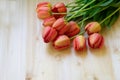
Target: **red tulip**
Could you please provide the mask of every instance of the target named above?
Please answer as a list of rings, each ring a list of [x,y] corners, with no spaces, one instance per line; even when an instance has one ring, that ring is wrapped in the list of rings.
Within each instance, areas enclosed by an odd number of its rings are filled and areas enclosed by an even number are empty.
[[[62,34],[64,34],[68,29],[69,31],[69,27],[70,28],[68,23],[61,29],[60,29],[58,33],[61,35]]]
[[[46,26],[44,27],[49,26],[51,27],[56,20],[55,17],[51,16],[49,17],[45,19],[44,18],[43,25]]]
[[[82,51],[86,49],[86,40],[84,36],[80,35],[81,36],[77,36],[73,41],[73,46],[76,51]]]
[[[51,27],[47,26],[49,27],[45,27],[45,28],[42,35],[43,38],[45,43],[47,43],[51,41],[55,40],[55,39],[57,35],[57,31]]]
[[[98,48],[102,47],[103,43],[104,43],[104,39],[103,36],[98,33],[95,33],[91,34],[88,38],[88,43],[91,48]]]
[[[72,37],[79,33],[80,31],[80,29],[77,23],[73,21],[71,21],[68,23],[70,28],[69,29],[65,34],[70,37]]]
[[[58,38],[54,41],[53,45],[55,48],[55,49],[59,50],[68,48],[69,46],[70,48],[70,38],[65,35],[62,35],[58,36]]]
[[[67,11],[67,9],[64,3],[60,2],[58,3],[57,3],[53,6],[52,11],[52,12],[57,13],[66,13]],[[57,19],[65,16],[65,14],[54,14],[54,15],[56,18]]]
[[[66,20],[65,22],[64,18],[60,18],[58,19],[54,22],[54,23],[52,27],[58,31],[58,34],[63,34],[69,29],[69,25],[68,27]]]
[[[100,24],[97,22],[92,22],[88,23],[85,27],[85,29],[89,35],[93,33],[95,33],[100,32],[101,28]]]

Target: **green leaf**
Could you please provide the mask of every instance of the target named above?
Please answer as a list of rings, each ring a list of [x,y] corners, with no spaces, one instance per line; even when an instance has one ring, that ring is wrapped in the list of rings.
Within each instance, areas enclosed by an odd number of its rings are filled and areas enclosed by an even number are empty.
[[[118,12],[112,16],[111,20],[109,25],[112,26],[117,20],[119,16],[119,12]]]
[[[102,8],[96,8],[94,9],[89,11],[89,16],[92,16],[98,13],[101,9]]]
[[[111,5],[114,7],[120,7],[120,1],[116,3],[114,3]]]
[[[101,6],[106,6],[110,4],[110,3],[114,1],[112,0],[104,0],[107,1],[100,5]]]

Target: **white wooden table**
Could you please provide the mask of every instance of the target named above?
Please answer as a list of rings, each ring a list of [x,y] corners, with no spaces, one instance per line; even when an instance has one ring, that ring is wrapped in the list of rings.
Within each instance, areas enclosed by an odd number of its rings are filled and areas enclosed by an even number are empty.
[[[120,75],[119,77],[120,71],[120,48],[119,50],[120,45],[119,40],[120,42],[120,19],[113,25],[111,29],[108,29],[105,31],[103,33],[105,40],[105,45],[102,49],[96,50],[92,50],[88,48],[88,50],[85,55],[81,55],[73,50],[73,48],[69,49],[59,52],[53,49],[53,47],[48,44],[43,43],[43,41],[41,37],[42,27],[42,22],[37,19],[35,11],[36,4],[40,1],[45,1],[43,0],[0,0],[0,80],[120,80]],[[62,1],[66,3],[70,2],[70,0],[46,0],[54,4],[56,2]]]

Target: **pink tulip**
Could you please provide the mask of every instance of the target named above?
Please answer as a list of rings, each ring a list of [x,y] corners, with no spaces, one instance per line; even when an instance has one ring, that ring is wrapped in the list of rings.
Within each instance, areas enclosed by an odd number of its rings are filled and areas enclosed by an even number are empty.
[[[89,35],[93,33],[95,33],[100,32],[101,28],[100,24],[97,22],[92,22],[88,23],[85,27],[85,29]]]
[[[70,48],[70,38],[65,35],[62,35],[58,36],[58,38],[54,41],[53,45],[55,48],[55,49],[59,50],[68,48],[69,46]]]
[[[69,29],[65,34],[70,37],[72,37],[79,33],[80,31],[80,29],[77,23],[73,21],[71,21],[68,23],[70,28]]]
[[[73,41],[73,46],[76,51],[82,51],[86,49],[86,40],[84,36],[80,35],[81,36],[77,36]]]
[[[55,39],[57,35],[57,31],[51,27],[47,26],[49,27],[45,27],[45,28],[42,35],[43,38],[45,43],[47,43],[51,41],[55,40]]]
[[[98,33],[95,33],[91,34],[88,38],[88,43],[91,48],[101,48],[104,42],[104,40],[103,36]]]
[[[46,26],[50,26],[51,27],[56,20],[55,17],[51,16],[43,20],[43,24],[46,28]]]

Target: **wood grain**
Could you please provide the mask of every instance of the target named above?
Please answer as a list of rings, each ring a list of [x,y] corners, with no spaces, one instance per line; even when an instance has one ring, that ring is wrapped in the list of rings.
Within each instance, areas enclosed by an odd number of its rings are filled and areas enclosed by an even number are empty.
[[[54,49],[51,45],[52,44],[46,44],[43,42],[41,34],[43,29],[42,22],[42,21],[37,19],[35,11],[36,4],[39,2],[45,1],[43,0],[4,0],[2,1],[0,0],[0,18],[1,16],[0,21],[0,80],[120,80],[120,75],[119,77],[120,71],[120,48],[119,50],[120,44],[119,42],[120,38],[120,33],[119,35],[120,29],[120,17],[118,20],[110,29],[107,29],[101,33],[104,35],[105,40],[105,44],[103,48],[102,49],[94,50],[88,48],[88,50],[84,52],[75,52],[72,47],[66,50],[62,51],[58,51]],[[51,2],[53,4],[57,2],[63,2],[67,3],[73,0],[46,0],[47,1]]]

